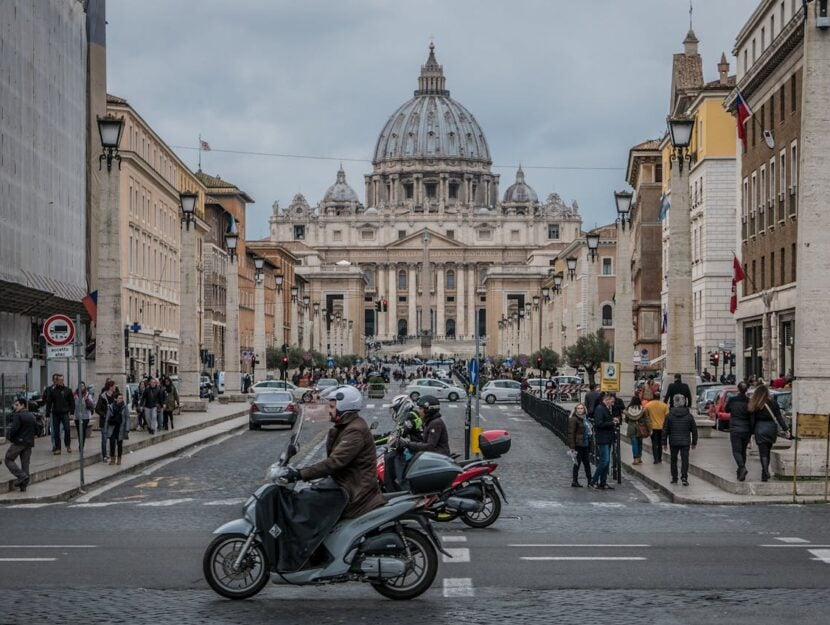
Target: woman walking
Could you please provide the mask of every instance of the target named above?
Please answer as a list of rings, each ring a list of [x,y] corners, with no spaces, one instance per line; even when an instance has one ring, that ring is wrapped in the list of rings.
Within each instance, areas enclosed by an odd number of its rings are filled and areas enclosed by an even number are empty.
[[[587,414],[587,410],[584,404],[578,403],[568,420],[568,442],[571,452],[574,456],[572,483],[571,487],[582,487],[578,480],[580,467],[584,467],[587,483],[591,481],[592,476],[589,457],[590,444],[593,428]]]
[[[650,420],[647,416],[643,408],[641,400],[637,396],[633,396],[628,406],[622,414],[627,424],[627,436],[630,438],[633,457],[633,464],[637,465],[642,464],[642,459],[643,439],[651,436],[652,430]]]
[[[119,394],[114,403],[110,405],[107,415],[106,427],[110,453],[109,462],[110,465],[121,465],[122,461],[123,444],[123,440],[128,439],[130,417],[129,406],[125,403],[123,394]]]
[[[137,413],[137,429],[145,429],[146,425],[145,416],[144,418],[143,397],[144,391],[146,387],[145,383],[142,379],[138,385],[137,391],[132,398],[132,409]]]
[[[80,382],[80,388],[78,393],[76,390],[76,406],[75,423],[79,444],[79,448],[82,452],[88,435],[91,413],[95,406],[95,401],[92,394],[87,388],[85,382]]]
[[[102,462],[106,462],[110,459],[107,453],[107,430],[106,423],[110,405],[114,403],[115,399],[115,381],[108,379],[105,383],[104,387],[97,401],[94,411],[99,418],[99,427],[101,434],[101,456]]]
[[[163,388],[165,395],[163,410],[163,427],[166,431],[169,424],[169,429],[174,429],[173,418],[173,412],[179,408],[179,397],[176,389],[170,377],[165,377],[163,383]]]
[[[787,439],[791,437],[789,430],[783,418],[777,402],[770,394],[766,384],[760,383],[755,389],[748,405],[751,418],[754,425],[753,432],[760,457],[762,472],[761,481],[767,482],[770,476],[769,471],[770,455],[771,449],[777,438],[779,426]]]

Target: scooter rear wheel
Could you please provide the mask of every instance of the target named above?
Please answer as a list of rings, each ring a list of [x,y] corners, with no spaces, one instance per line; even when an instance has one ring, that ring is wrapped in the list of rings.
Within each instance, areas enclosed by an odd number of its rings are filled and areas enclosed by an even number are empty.
[[[462,522],[473,528],[484,528],[490,526],[499,518],[501,510],[501,500],[497,492],[492,488],[486,488],[482,511],[477,512],[462,512],[458,515]]]
[[[209,545],[203,558],[203,573],[207,582],[215,592],[224,597],[236,600],[249,598],[257,594],[269,581],[269,566],[262,546],[257,540],[252,543],[239,571],[233,571],[233,565],[247,539],[245,535],[238,533],[218,535]]]
[[[430,588],[437,574],[438,566],[438,553],[435,547],[426,535],[419,531],[409,528],[404,528],[403,535],[412,557],[405,574],[401,576],[385,580],[381,583],[372,583],[373,588],[382,595],[393,600],[407,600],[417,597]],[[405,557],[404,552],[398,557]]]

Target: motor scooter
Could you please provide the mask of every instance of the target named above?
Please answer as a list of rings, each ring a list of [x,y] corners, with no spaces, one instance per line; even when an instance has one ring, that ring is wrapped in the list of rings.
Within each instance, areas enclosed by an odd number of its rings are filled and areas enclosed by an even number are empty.
[[[432,495],[446,489],[462,471],[447,457],[426,452],[416,455],[408,471],[410,493],[388,493],[386,504],[353,519],[339,519],[348,502],[347,493],[329,477],[305,486],[287,482],[288,464],[298,452],[303,419],[279,459],[268,471],[268,482],[259,488],[243,505],[241,518],[229,522],[218,528],[203,557],[203,574],[214,592],[230,599],[246,599],[256,594],[269,582],[291,585],[317,585],[357,581],[368,583],[384,597],[403,600],[417,597],[432,585],[438,570],[439,552],[448,555],[437,539],[425,510]]]

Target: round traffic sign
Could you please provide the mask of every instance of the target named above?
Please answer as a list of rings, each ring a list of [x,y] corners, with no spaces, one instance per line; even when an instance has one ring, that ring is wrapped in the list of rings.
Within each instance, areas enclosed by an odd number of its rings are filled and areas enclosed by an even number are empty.
[[[75,339],[75,327],[73,322],[67,315],[57,314],[48,318],[44,324],[43,331],[43,335],[49,345],[56,346],[64,346],[69,344]]]

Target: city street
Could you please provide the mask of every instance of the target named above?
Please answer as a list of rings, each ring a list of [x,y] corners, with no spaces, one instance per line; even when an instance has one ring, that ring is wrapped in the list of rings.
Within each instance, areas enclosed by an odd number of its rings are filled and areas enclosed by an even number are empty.
[[[209,590],[201,575],[201,557],[213,529],[238,515],[241,503],[258,484],[287,441],[289,431],[273,428],[236,434],[168,460],[67,503],[7,506],[0,514],[4,544],[0,545],[0,611],[3,622],[104,623],[123,619],[132,622],[356,623],[391,616],[398,623],[584,622],[699,623],[719,614],[722,623],[779,623],[796,617],[800,623],[825,623],[826,588],[830,580],[830,530],[825,506],[692,506],[669,504],[627,476],[616,490],[607,492],[570,488],[570,462],[561,443],[512,404],[482,405],[482,426],[509,429],[514,443],[499,469],[509,501],[493,528],[474,531],[457,521],[436,526],[453,559],[444,558],[435,586],[418,600],[394,604],[361,585],[295,588],[268,586],[255,598],[241,603],[224,601]],[[321,459],[326,423],[320,406],[308,409],[299,464]],[[443,404],[454,449],[462,449],[464,405]],[[389,423],[387,400],[368,400],[364,416],[378,419],[381,432]]]

